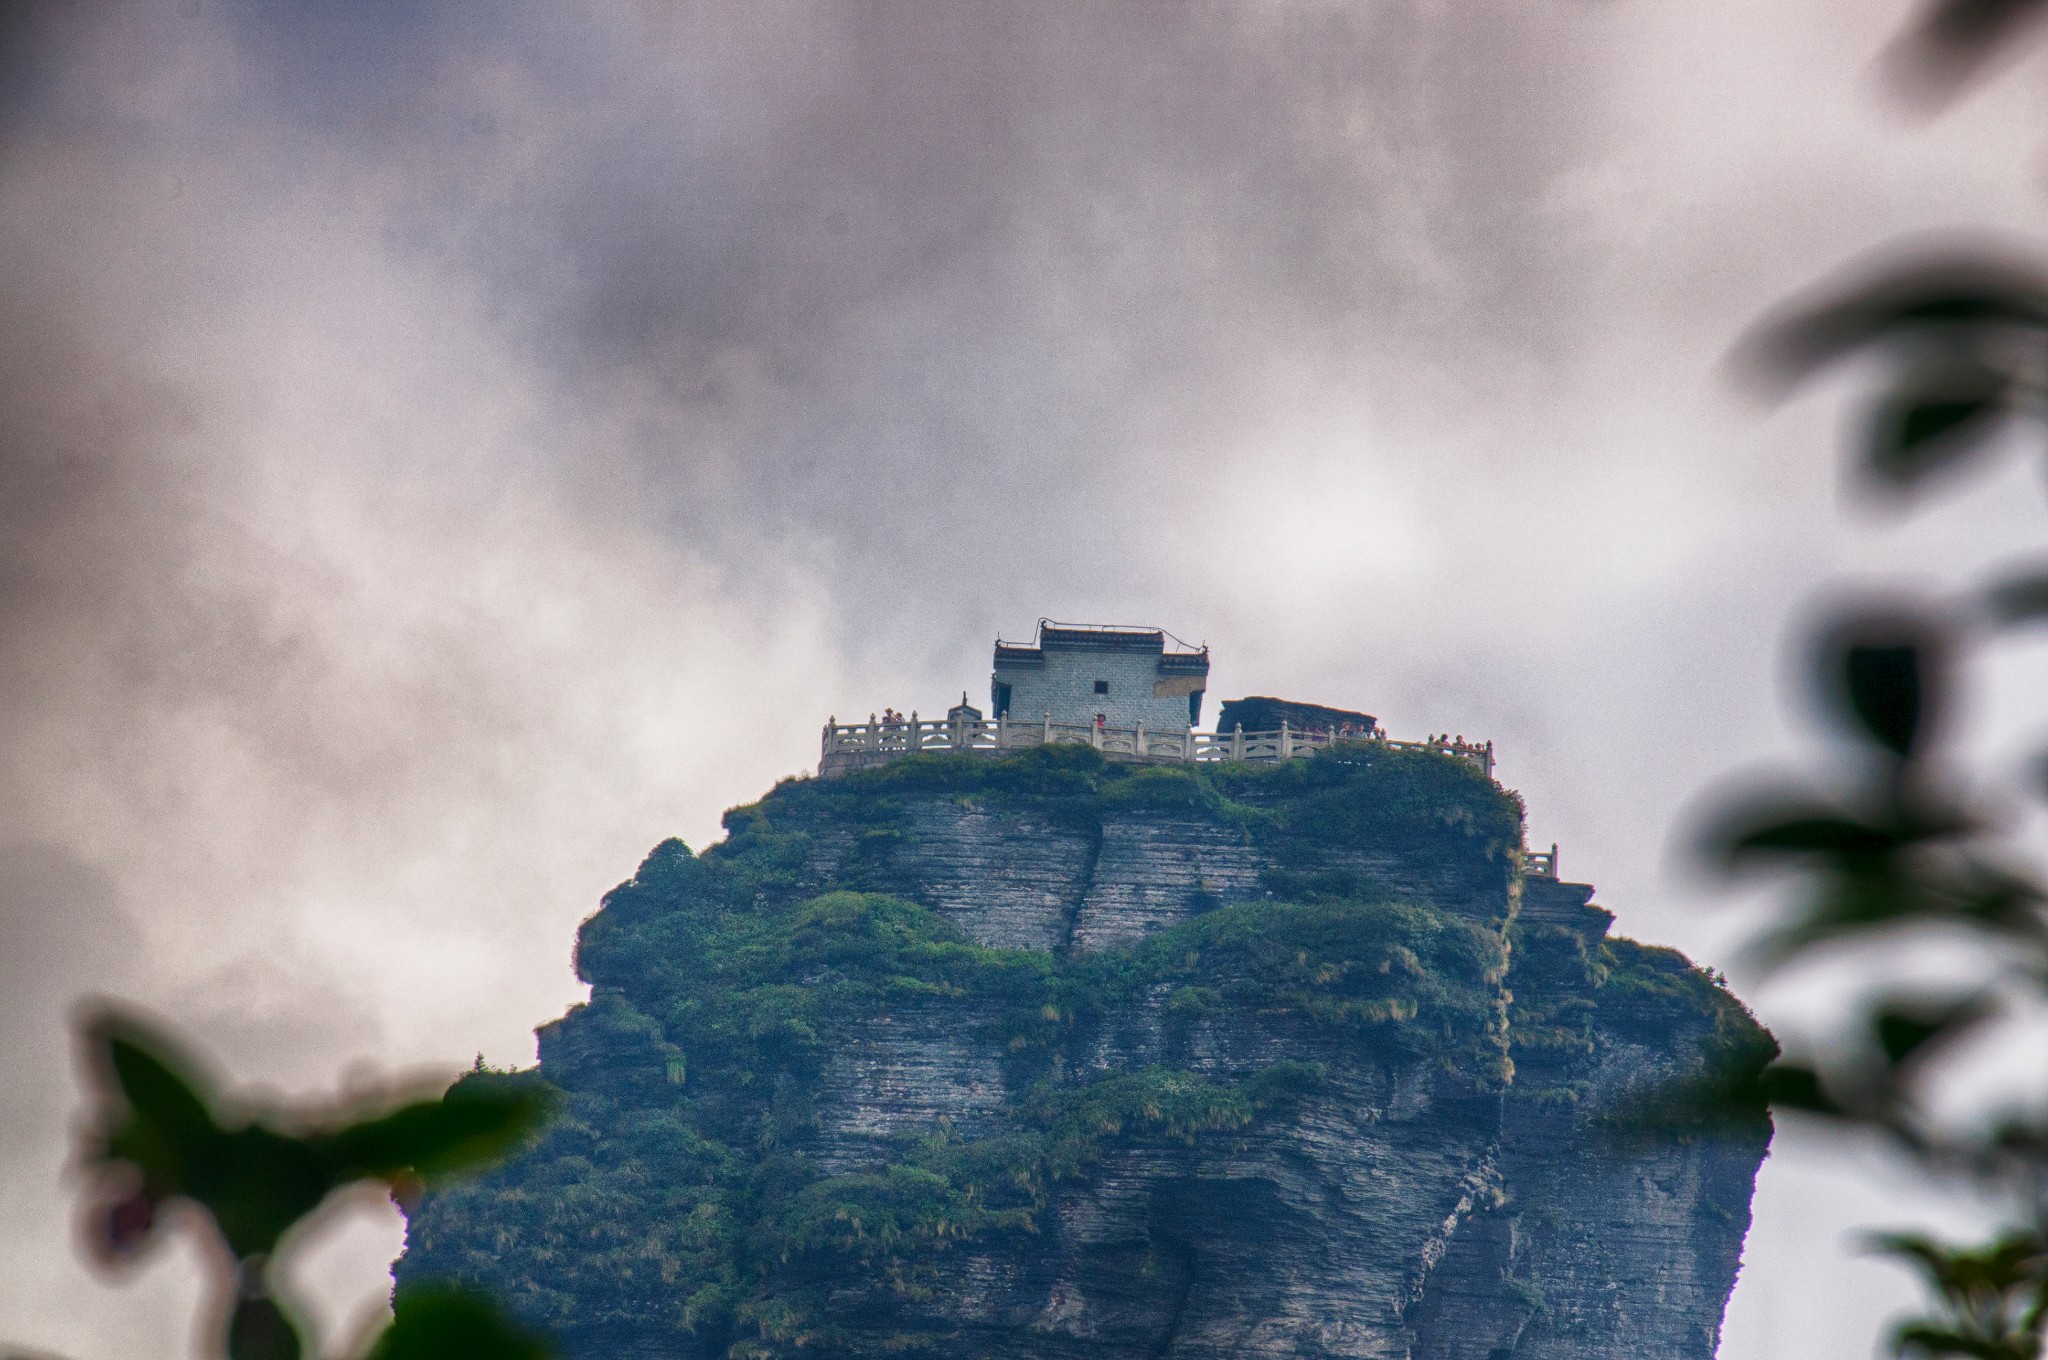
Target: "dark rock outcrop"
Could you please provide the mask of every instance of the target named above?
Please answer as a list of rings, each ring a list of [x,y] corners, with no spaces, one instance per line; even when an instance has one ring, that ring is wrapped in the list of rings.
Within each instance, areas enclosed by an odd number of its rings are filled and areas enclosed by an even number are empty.
[[[1611,1116],[1640,1092],[1716,1063],[1761,1064],[1772,1046],[1739,1005],[1676,954],[1612,940],[1588,889],[1519,873],[1520,805],[1463,761],[1371,747],[1263,769],[1111,766],[1083,747],[1005,757],[934,756],[830,781],[796,781],[727,818],[729,840],[700,856],[666,845],[584,926],[578,957],[594,999],[543,1030],[540,1072],[474,1079],[549,1082],[566,1093],[566,1113],[526,1156],[479,1182],[434,1191],[413,1217],[399,1279],[451,1274],[495,1288],[580,1356],[875,1355],[924,1350],[974,1357],[1408,1357],[1425,1360],[1711,1357],[1748,1222],[1751,1186],[1770,1134],[1765,1121],[1651,1142],[1627,1136]]]
[[[1247,732],[1276,731],[1285,723],[1297,731],[1345,732],[1363,734],[1372,732],[1377,726],[1376,717],[1361,712],[1262,696],[1223,701],[1215,728],[1218,733],[1227,733],[1238,727]]]

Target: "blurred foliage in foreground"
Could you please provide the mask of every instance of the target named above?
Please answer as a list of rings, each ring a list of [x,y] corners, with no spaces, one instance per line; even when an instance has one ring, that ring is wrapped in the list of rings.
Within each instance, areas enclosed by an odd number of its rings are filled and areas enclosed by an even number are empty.
[[[295,1230],[336,1191],[360,1182],[383,1182],[402,1203],[449,1178],[492,1162],[536,1132],[548,1111],[535,1090],[484,1090],[471,1082],[361,1118],[344,1111],[256,1111],[229,1100],[160,1030],[134,1017],[106,1010],[87,1020],[83,1031],[100,1102],[82,1158],[95,1208],[87,1232],[96,1255],[109,1266],[130,1263],[157,1245],[173,1224],[202,1234],[206,1258],[216,1263],[211,1299],[213,1352],[233,1360],[296,1360],[312,1352],[303,1323],[277,1288],[275,1261]],[[393,1321],[370,1343],[364,1360],[543,1360],[549,1349],[503,1318],[487,1298],[443,1288],[416,1288],[396,1294]]]
[[[1819,719],[1836,734],[1842,759],[1827,776],[1791,781],[1732,801],[1708,832],[1708,851],[1728,873],[1789,872],[1799,886],[1791,912],[1758,943],[1766,968],[1853,952],[1881,960],[1888,980],[1844,1006],[1834,1034],[1811,1053],[1788,1052],[1757,1076],[1730,1076],[1709,1097],[1725,1114],[1768,1107],[1879,1133],[1933,1172],[1970,1177],[2009,1206],[2009,1221],[1985,1242],[1958,1245],[1897,1233],[1872,1244],[1923,1275],[1931,1306],[1895,1329],[1893,1347],[1906,1356],[2035,1360],[2048,1326],[2048,1112],[2020,1113],[1973,1125],[1938,1116],[1935,1097],[1969,1050],[2048,999],[2048,890],[2026,869],[2017,827],[2027,808],[1995,806],[1968,778],[1944,721],[1967,664],[2015,627],[2048,620],[2048,564],[2017,565],[1970,590],[1943,598],[1873,600],[1838,610],[1813,644]],[[1738,355],[1751,376],[1781,393],[1844,361],[1876,366],[1880,374],[1855,453],[1859,483],[1895,506],[1913,502],[1975,467],[2018,433],[2048,433],[2048,273],[2026,253],[1949,240],[1868,263],[1791,304],[1760,326]],[[1948,106],[2013,54],[2048,18],[2048,0],[1927,0],[1886,55],[1890,89],[1932,111]],[[1907,983],[1904,966],[1933,939],[1967,942],[1984,965],[1972,981],[1939,989]],[[2018,803],[2048,795],[2048,763],[2038,762]]]
[[[2031,1360],[2041,1353],[2048,1294],[2048,1112],[2008,1114],[1980,1124],[1941,1116],[1938,1097],[1966,1054],[2048,1001],[2048,892],[2028,869],[2016,827],[2027,809],[1995,802],[1996,770],[1972,780],[1946,721],[1965,671],[2011,628],[2048,619],[2048,566],[2019,565],[1948,597],[1872,599],[1836,610],[1813,644],[1818,719],[1835,735],[1839,757],[1826,774],[1756,790],[1732,802],[1708,833],[1709,851],[1729,873],[1789,872],[1798,884],[1793,907],[1758,944],[1766,968],[1846,956],[1881,959],[1884,980],[1843,1008],[1835,1033],[1809,1053],[1789,1052],[1754,1079],[1726,1083],[1716,1095],[1731,1108],[1770,1107],[1877,1132],[1935,1173],[1971,1177],[2010,1206],[2009,1220],[1989,1241],[1954,1246],[1911,1234],[1882,1237],[1874,1246],[1919,1270],[1929,1286],[1932,1307],[1894,1332],[1901,1354]],[[1974,467],[2020,429],[2042,430],[2048,379],[2048,273],[2011,255],[1953,243],[1870,266],[1797,302],[1760,329],[1743,352],[1753,371],[1786,388],[1844,360],[1876,364],[1881,374],[1855,464],[1862,484],[1894,503],[1912,502]],[[1938,987],[1910,982],[1910,964],[1935,941],[1964,946],[1982,965],[1971,979]],[[2048,794],[2039,767],[2015,805]]]

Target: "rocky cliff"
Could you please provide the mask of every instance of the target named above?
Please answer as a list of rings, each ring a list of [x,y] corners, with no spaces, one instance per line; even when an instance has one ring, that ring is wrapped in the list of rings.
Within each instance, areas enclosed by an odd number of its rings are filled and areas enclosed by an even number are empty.
[[[1273,767],[1113,766],[1085,747],[915,759],[833,780],[794,780],[725,819],[729,838],[701,855],[664,843],[582,928],[576,961],[593,999],[542,1030],[538,1073],[474,1075],[476,1081],[546,1081],[564,1093],[562,1115],[524,1156],[485,1179],[431,1192],[413,1213],[399,1279],[454,1275],[492,1288],[581,1357],[858,1356],[930,1351],[968,1358],[1366,1356],[1442,1360],[1711,1357],[1743,1241],[1766,1122],[1645,1143],[1608,1117],[1629,1095],[1716,1061],[1763,1062],[1772,1045],[1735,1001],[1675,953],[1611,939],[1589,888],[1520,875],[1520,802],[1461,760],[1363,745]]]

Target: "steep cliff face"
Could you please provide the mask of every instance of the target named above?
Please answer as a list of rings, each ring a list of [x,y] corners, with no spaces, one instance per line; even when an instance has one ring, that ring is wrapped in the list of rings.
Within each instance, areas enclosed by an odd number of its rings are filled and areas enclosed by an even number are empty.
[[[1677,955],[1609,939],[1589,889],[1519,876],[1520,804],[1452,758],[1363,746],[1274,768],[1112,766],[1085,748],[915,759],[829,781],[793,781],[727,817],[728,840],[699,857],[670,841],[584,925],[577,959],[593,1000],[543,1030],[539,1073],[473,1079],[548,1082],[565,1092],[564,1115],[525,1156],[484,1180],[432,1193],[414,1214],[399,1277],[455,1275],[495,1289],[580,1356],[875,1355],[921,1350],[985,1357],[1350,1356],[1437,1358],[1711,1357],[1740,1250],[1767,1124],[1649,1144],[1620,1137],[1605,1117],[1628,1093],[1725,1057],[1761,1062],[1771,1045],[1737,1004]]]

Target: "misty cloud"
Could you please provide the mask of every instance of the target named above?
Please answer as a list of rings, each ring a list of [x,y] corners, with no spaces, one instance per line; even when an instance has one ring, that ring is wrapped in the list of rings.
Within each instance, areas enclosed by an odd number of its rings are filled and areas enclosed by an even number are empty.
[[[248,192],[341,197],[401,260],[466,282],[573,414],[551,453],[562,479],[598,513],[638,515],[699,541],[719,541],[739,522],[795,539],[841,579],[863,624],[894,607],[954,609],[963,583],[999,560],[1022,590],[1063,597],[1104,570],[1142,573],[1187,545],[1123,507],[1221,472],[1241,471],[1299,407],[1330,393],[1406,426],[1526,389],[1574,349],[1604,284],[1596,234],[1558,201],[1559,178],[1603,154],[1608,50],[1597,12],[1541,5],[1462,13],[1389,5],[1145,5],[937,11],[919,6],[514,7],[488,27],[469,14],[231,6],[222,18],[157,17],[151,35],[216,80],[162,83],[182,114],[140,132],[151,159],[203,168],[232,149],[260,169]],[[1046,540],[1078,531],[1093,540],[1086,562],[1045,552]]]

